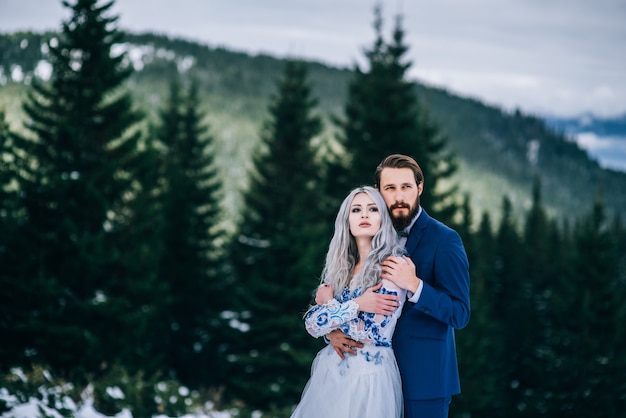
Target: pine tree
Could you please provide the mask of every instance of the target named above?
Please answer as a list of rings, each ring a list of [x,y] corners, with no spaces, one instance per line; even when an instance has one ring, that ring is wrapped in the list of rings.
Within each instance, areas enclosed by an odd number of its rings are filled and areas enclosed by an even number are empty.
[[[184,383],[195,387],[217,385],[224,377],[224,359],[218,356],[217,349],[222,342],[218,335],[217,319],[224,308],[224,280],[220,270],[222,252],[223,230],[219,228],[221,212],[219,205],[222,189],[214,162],[213,138],[209,133],[209,126],[203,124],[197,85],[194,81],[189,86],[186,94],[181,94],[182,87],[178,79],[171,83],[169,100],[161,113],[161,125],[159,139],[165,148],[163,176],[164,180],[162,242],[165,249],[159,266],[159,283],[167,288],[167,297],[163,300],[161,324],[163,328],[157,335],[159,347],[166,365]]]
[[[620,260],[624,253],[624,247],[620,245],[620,238],[625,232],[607,221],[602,203],[597,201],[588,215],[573,230],[572,268],[569,275],[559,282],[554,291],[554,322],[551,366],[549,370],[550,382],[547,412],[549,416],[569,417],[588,416],[616,417],[621,415],[626,407],[624,372],[626,368],[626,357],[623,349],[626,339],[623,323],[626,319],[626,310],[623,302],[626,297],[626,289],[623,271],[619,272]]]
[[[20,251],[20,278],[24,285],[36,290],[23,303],[22,309],[28,320],[22,325],[26,337],[24,349],[30,353],[30,360],[47,364],[59,375],[82,380],[88,374],[101,374],[115,362],[140,367],[143,359],[135,343],[141,341],[147,313],[151,311],[152,265],[141,265],[145,249],[129,246],[145,218],[133,211],[133,203],[145,190],[135,173],[144,160],[139,148],[140,132],[136,127],[142,116],[133,110],[130,94],[121,88],[132,70],[125,64],[125,54],[113,55],[112,50],[122,39],[114,24],[118,18],[107,16],[113,2],[101,5],[95,0],[77,0],[75,4],[63,3],[73,14],[63,23],[62,32],[49,46],[52,75],[50,83],[35,82],[24,104],[29,135],[14,137],[14,156],[19,166],[20,207],[25,213],[25,222],[19,233],[28,246],[16,246]]]
[[[16,247],[18,226],[21,222],[18,205],[18,191],[15,184],[17,171],[11,149],[11,133],[4,111],[0,110],[0,267],[0,310],[0,358],[2,362],[0,373],[19,362],[24,355],[22,346],[19,342],[25,340],[21,330],[26,319],[21,308],[22,299],[28,296],[29,289],[23,285],[19,279],[19,253]]]
[[[527,353],[519,350],[517,345],[520,336],[517,325],[523,321],[528,309],[521,297],[523,280],[522,267],[522,239],[517,230],[515,221],[512,215],[512,204],[509,198],[504,196],[502,207],[502,217],[497,231],[496,242],[495,273],[488,286],[493,304],[494,317],[496,321],[497,334],[502,341],[507,361],[502,365],[505,378],[503,385],[506,391],[504,400],[504,411],[518,411],[518,408],[525,408],[522,404],[523,394],[520,389],[521,382],[520,371]]]
[[[431,119],[425,107],[418,102],[415,83],[408,80],[407,73],[412,64],[404,60],[408,48],[405,44],[401,18],[397,17],[391,42],[387,43],[383,38],[381,9],[378,5],[375,9],[374,27],[376,36],[373,47],[365,52],[368,68],[366,72],[356,66],[354,78],[349,85],[348,96],[345,108],[345,119],[340,121],[341,135],[339,139],[346,153],[340,168],[333,168],[334,189],[337,197],[343,197],[345,191],[362,184],[373,184],[375,167],[389,154],[398,153],[410,155],[416,159],[424,172],[426,183],[421,201],[431,214],[445,222],[450,222],[457,208],[449,201],[455,189],[442,190],[438,182],[451,176],[456,169],[455,159],[445,149],[446,142],[438,127]]]
[[[539,414],[547,416],[560,416],[559,412],[563,404],[559,394],[562,390],[561,361],[559,361],[562,331],[569,327],[568,322],[577,322],[576,317],[564,318],[563,314],[569,311],[569,306],[576,291],[571,285],[572,272],[574,268],[574,246],[570,235],[566,227],[561,230],[557,222],[551,221],[546,230],[546,242],[543,246],[548,253],[544,260],[545,264],[542,269],[542,274],[547,280],[541,297],[542,305],[539,311],[542,325],[535,337],[538,342],[533,367],[534,390],[529,391],[531,408],[527,415],[532,416]]]
[[[450,406],[450,416],[477,416],[506,417],[502,414],[502,364],[505,360],[503,354],[503,343],[497,332],[497,322],[494,317],[492,291],[489,287],[495,271],[496,248],[489,215],[484,212],[477,233],[472,233],[471,223],[472,215],[468,196],[466,196],[462,207],[463,219],[459,232],[466,248],[470,266],[471,286],[472,318],[468,326],[456,333],[462,394],[454,399]]]
[[[548,327],[547,321],[548,293],[553,284],[553,277],[549,277],[547,267],[551,255],[547,246],[548,242],[549,222],[541,201],[541,182],[538,176],[534,176],[532,198],[532,205],[526,219],[524,231],[522,272],[523,278],[520,282],[516,296],[520,308],[513,324],[516,330],[516,349],[521,353],[516,373],[517,379],[520,383],[520,391],[523,395],[524,413],[528,416],[535,416],[543,411],[542,399],[536,399],[534,395],[539,391],[545,371],[542,366],[541,358],[548,350],[548,344],[546,332]]]
[[[320,208],[323,196],[320,186],[322,181],[312,141],[321,131],[321,120],[314,112],[316,101],[312,98],[305,63],[291,61],[286,64],[284,77],[269,107],[270,117],[262,134],[263,147],[254,158],[254,170],[251,174],[249,189],[245,193],[241,222],[231,251],[234,274],[238,279],[234,300],[238,307],[232,312],[231,323],[240,331],[232,341],[229,349],[235,370],[232,376],[233,392],[251,407],[267,409],[271,407],[288,407],[297,402],[310,372],[311,360],[322,343],[306,333],[303,326],[302,316],[312,298],[312,294],[318,283],[324,256],[330,238],[327,234],[327,217]]]

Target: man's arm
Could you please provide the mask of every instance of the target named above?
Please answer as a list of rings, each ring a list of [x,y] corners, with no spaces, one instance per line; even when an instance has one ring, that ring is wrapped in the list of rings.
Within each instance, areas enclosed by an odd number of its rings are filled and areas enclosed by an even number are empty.
[[[391,315],[397,310],[401,303],[397,295],[388,294],[374,293],[382,287],[382,282],[367,289],[360,297],[355,299],[359,306],[359,311],[377,314],[387,315]],[[324,336],[325,340],[331,345],[339,356],[344,359],[346,353],[354,355],[356,352],[356,348],[362,348],[363,344],[351,338],[339,329],[335,329]]]
[[[466,253],[460,237],[456,232],[450,231],[445,242],[437,252],[434,262],[435,280],[436,286],[432,286],[425,282],[420,299],[413,307],[456,329],[462,329],[468,324],[470,317],[470,286],[469,267]]]
[[[469,288],[469,270],[466,253],[459,235],[452,230],[447,230],[438,243],[430,243],[437,246],[433,270],[437,272],[437,277],[430,282],[436,282],[436,288],[429,283],[428,278],[424,281],[419,278],[414,264],[409,257],[390,257],[383,262],[383,270],[382,277],[396,283],[399,287],[412,292],[419,290],[419,299],[411,298],[413,307],[432,317],[457,329],[465,327],[469,321],[470,311]]]

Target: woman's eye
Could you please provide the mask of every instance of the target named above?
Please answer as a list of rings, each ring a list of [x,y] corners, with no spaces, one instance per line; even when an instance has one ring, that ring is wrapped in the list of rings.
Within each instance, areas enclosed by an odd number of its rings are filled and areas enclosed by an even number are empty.
[[[373,207],[369,209],[371,210],[369,211],[374,212],[378,212],[378,208],[377,207]]]

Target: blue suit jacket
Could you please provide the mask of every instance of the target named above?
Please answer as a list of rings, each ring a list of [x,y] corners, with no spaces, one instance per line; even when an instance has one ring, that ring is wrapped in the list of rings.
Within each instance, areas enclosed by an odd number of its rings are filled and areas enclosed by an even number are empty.
[[[396,327],[393,339],[393,345],[402,378],[404,397],[408,400],[421,400],[447,397],[460,393],[460,387],[454,335],[454,329],[460,329],[467,325],[470,315],[469,284],[469,268],[466,253],[460,237],[457,232],[431,217],[423,209],[407,238],[406,249],[415,265],[417,275],[423,282],[423,290],[417,303],[406,302]]]

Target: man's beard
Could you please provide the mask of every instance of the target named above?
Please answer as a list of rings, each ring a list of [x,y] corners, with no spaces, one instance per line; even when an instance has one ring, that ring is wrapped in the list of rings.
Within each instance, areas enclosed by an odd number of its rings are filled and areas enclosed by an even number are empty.
[[[405,203],[401,203],[397,202],[393,204],[390,208],[390,212],[394,226],[397,231],[402,231],[408,227],[413,219],[417,213],[419,209],[419,195],[412,206]],[[407,216],[401,215],[394,215],[393,210],[397,208],[409,208],[409,212]]]

